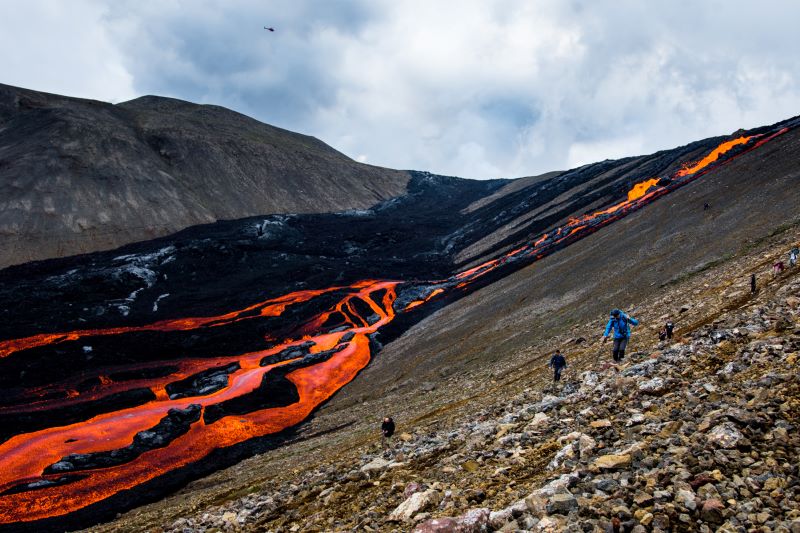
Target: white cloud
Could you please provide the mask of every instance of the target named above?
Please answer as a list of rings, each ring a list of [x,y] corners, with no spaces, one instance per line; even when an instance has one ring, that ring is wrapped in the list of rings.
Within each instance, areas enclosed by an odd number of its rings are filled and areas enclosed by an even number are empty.
[[[81,0],[73,2],[52,0],[48,1],[15,2],[7,1],[0,4],[0,61],[1,82],[47,92],[114,101],[120,101],[134,97],[133,80],[103,20],[106,6],[99,2]]]
[[[333,0],[315,3],[308,0],[179,0],[99,2],[84,0],[70,3],[30,2],[30,17],[20,10],[0,19],[0,42],[19,52],[0,58],[4,81],[57,92],[117,100],[137,94],[154,93],[231,107],[269,123],[317,136],[352,157],[380,165],[480,178],[528,175],[602,159],[646,153],[746,127],[770,123],[800,113],[800,58],[795,51],[795,21],[800,19],[800,4],[788,1],[711,0],[652,3],[641,0],[552,1],[472,0]],[[261,29],[264,24],[277,27],[274,34]]]

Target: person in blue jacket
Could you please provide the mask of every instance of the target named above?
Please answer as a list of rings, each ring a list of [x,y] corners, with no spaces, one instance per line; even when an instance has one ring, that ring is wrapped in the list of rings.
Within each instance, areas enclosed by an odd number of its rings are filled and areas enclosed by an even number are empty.
[[[560,350],[556,350],[555,354],[552,356],[548,366],[554,369],[554,383],[560,381],[561,374],[562,370],[567,367],[566,359],[560,352]]]
[[[625,352],[630,335],[630,325],[638,325],[638,320],[617,309],[613,309],[603,335],[604,344],[608,338],[609,333],[614,330],[613,353],[612,351],[614,362],[620,362],[624,358]]]

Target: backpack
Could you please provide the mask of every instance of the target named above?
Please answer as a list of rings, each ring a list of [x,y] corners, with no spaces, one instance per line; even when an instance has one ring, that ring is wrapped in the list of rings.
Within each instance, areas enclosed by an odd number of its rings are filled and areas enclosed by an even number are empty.
[[[626,316],[621,313],[619,317],[615,319],[615,325],[616,333],[621,336],[626,337],[628,336],[628,321]]]

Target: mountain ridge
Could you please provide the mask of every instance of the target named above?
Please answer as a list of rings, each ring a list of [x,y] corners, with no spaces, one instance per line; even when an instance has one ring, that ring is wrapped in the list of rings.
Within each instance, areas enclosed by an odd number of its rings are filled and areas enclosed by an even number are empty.
[[[318,139],[272,126],[222,107],[201,105],[165,97],[147,96],[116,104],[49,94],[0,84],[0,267],[36,260],[114,248],[132,242],[147,240],[197,224],[273,213],[326,212],[369,207],[383,200],[403,194],[409,178],[408,173],[355,162]]]

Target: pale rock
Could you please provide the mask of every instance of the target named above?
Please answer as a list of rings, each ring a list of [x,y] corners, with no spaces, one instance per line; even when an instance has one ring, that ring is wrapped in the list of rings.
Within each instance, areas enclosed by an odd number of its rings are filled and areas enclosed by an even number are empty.
[[[457,519],[459,533],[480,533],[487,530],[489,524],[490,514],[490,510],[486,508],[479,508],[470,510]]]
[[[506,435],[512,429],[516,427],[516,424],[512,424],[508,423],[509,424],[499,424],[497,432],[495,436],[496,439],[499,439]]]
[[[541,518],[539,522],[536,526],[536,531],[544,533],[560,533],[563,529],[562,521],[554,517],[544,516],[546,517]]]
[[[707,437],[709,442],[721,448],[728,449],[736,448],[737,446],[744,438],[741,432],[730,422],[725,422],[716,426],[708,433]]]
[[[542,412],[535,413],[536,414],[528,425],[528,428],[534,428],[545,425],[549,422],[550,418],[548,415]]]
[[[606,470],[610,470],[628,467],[631,463],[631,454],[609,454],[607,455],[603,455],[594,460],[594,465],[599,468]]]
[[[437,504],[439,499],[439,494],[436,490],[430,489],[426,491],[415,493],[408,498],[394,509],[387,519],[388,521],[401,522],[408,521],[417,513]]]
[[[631,427],[642,423],[647,419],[643,413],[638,412],[632,414],[631,418],[625,423],[626,427]]]
[[[656,377],[649,380],[639,383],[637,388],[641,393],[653,395],[660,395],[667,391],[667,384],[664,378]]]
[[[489,516],[489,524],[494,530],[499,530],[513,519],[513,511],[511,507],[509,507],[498,511],[492,511]]]
[[[375,471],[382,470],[390,465],[392,462],[381,457],[376,457],[371,461],[360,468],[361,472],[368,473]]]

